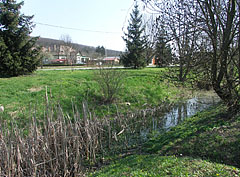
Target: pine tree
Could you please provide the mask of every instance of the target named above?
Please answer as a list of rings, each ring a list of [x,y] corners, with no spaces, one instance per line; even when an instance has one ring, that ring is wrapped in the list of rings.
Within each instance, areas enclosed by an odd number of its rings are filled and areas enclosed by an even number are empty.
[[[95,52],[98,53],[102,58],[105,54],[105,48],[102,46],[97,46]]]
[[[159,67],[161,67],[169,65],[171,62],[172,64],[173,58],[171,46],[168,43],[167,38],[166,31],[162,29],[160,29],[160,31],[158,35],[155,47],[155,53],[156,65]]]
[[[138,68],[145,67],[147,63],[144,53],[146,42],[146,38],[143,34],[144,30],[144,28],[142,24],[142,16],[139,11],[137,3],[136,3],[132,12],[130,16],[129,26],[127,28],[127,33],[125,33],[125,37],[123,37],[123,39],[126,43],[126,51],[121,57],[121,61],[125,67],[132,67],[136,69]]]
[[[0,0],[0,77],[9,77],[21,75],[30,73],[37,69],[37,67],[39,64],[39,49],[35,45],[37,38],[32,38],[29,36],[32,31],[33,25],[31,21],[34,16],[26,16],[20,13],[21,6],[23,5],[23,2],[18,3],[14,0]]]

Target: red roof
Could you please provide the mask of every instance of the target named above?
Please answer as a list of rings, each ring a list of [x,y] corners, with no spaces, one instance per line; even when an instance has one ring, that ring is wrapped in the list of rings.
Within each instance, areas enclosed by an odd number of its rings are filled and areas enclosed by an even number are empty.
[[[109,57],[102,59],[104,60],[111,61],[115,60],[119,60],[119,58],[115,57]]]
[[[67,59],[56,59],[52,60],[52,62],[56,62],[67,61]]]

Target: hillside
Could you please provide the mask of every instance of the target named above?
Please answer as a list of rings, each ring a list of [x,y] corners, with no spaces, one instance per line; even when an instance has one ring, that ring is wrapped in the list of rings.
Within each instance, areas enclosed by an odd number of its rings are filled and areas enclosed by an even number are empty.
[[[97,47],[90,46],[74,43],[73,44],[72,43],[73,47],[73,48],[82,53],[82,55],[88,56],[90,57],[94,57],[95,52],[96,48]],[[41,36],[37,42],[37,45],[43,46],[43,47],[47,48],[51,47],[49,48],[54,48],[54,45],[59,45],[63,44],[63,41],[54,39],[47,38],[43,38]],[[119,56],[121,52],[119,51],[118,51],[107,49],[107,55],[110,56]]]

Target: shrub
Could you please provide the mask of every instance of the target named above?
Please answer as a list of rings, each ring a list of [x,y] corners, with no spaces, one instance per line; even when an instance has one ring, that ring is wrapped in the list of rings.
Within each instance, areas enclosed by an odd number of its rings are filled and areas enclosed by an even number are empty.
[[[122,82],[125,77],[126,76],[124,72],[110,67],[102,68],[104,67],[99,67],[99,68],[95,73],[95,80],[98,84],[100,88],[102,95],[104,104],[105,103],[112,103],[117,97],[119,93],[122,88],[123,84],[123,82]]]

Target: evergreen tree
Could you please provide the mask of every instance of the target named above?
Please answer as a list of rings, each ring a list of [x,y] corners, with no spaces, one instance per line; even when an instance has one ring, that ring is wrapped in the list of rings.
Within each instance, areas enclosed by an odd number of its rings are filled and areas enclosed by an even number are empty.
[[[39,64],[39,49],[35,45],[37,38],[32,38],[29,36],[32,31],[33,25],[31,21],[34,16],[26,16],[20,13],[20,9],[23,4],[23,2],[18,3],[14,0],[0,0],[0,77],[8,77],[21,75],[30,73],[37,69],[37,67]]]
[[[142,16],[139,11],[137,3],[136,3],[132,12],[130,16],[129,26],[127,28],[127,33],[125,33],[125,37],[123,37],[123,39],[126,43],[126,51],[121,57],[121,61],[125,67],[132,67],[136,69],[137,68],[145,67],[147,63],[146,59],[144,55],[145,46],[146,42],[146,38],[143,34],[144,30],[144,28],[142,24]]]
[[[99,54],[101,54],[99,55],[103,57],[105,54],[105,48],[103,46],[99,47],[101,46],[97,46],[95,52]]]
[[[166,32],[165,30],[161,29],[158,35],[155,47],[155,57],[156,65],[159,67],[161,67],[169,65],[173,60],[172,50],[169,44],[168,44]]]

